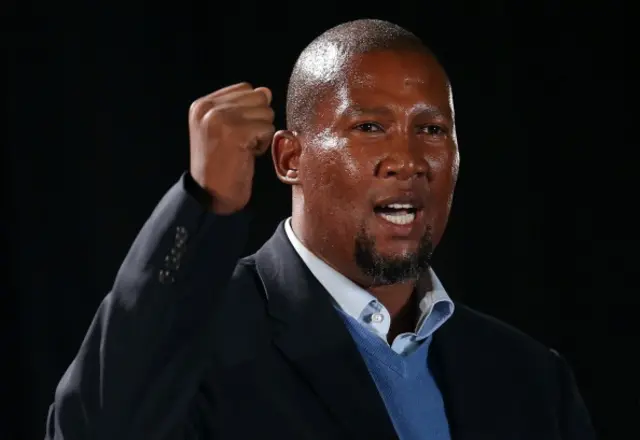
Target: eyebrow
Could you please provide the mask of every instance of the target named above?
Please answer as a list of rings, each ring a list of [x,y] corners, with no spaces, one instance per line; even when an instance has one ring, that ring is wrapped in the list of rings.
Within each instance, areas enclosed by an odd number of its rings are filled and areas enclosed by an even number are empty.
[[[344,110],[343,116],[350,117],[357,117],[365,115],[372,115],[387,116],[393,113],[391,109],[385,106],[371,107],[365,107],[357,105],[353,105]],[[423,105],[416,114],[416,116],[425,114],[432,117],[441,118],[450,120],[451,116],[449,112],[444,112],[435,106],[427,105]]]

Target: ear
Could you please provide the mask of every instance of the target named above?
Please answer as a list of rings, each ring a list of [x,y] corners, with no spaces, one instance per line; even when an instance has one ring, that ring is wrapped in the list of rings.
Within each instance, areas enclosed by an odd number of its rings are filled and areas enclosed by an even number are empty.
[[[299,164],[299,160],[301,152],[301,146],[295,133],[288,130],[280,130],[274,134],[271,152],[276,174],[279,180],[288,185],[294,185],[299,184],[300,175]]]

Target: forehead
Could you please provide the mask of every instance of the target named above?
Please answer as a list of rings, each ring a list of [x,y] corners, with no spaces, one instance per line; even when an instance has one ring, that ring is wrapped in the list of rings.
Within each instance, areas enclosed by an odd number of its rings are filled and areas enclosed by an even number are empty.
[[[342,69],[342,80],[338,82],[337,94],[340,98],[341,104],[346,104],[345,100],[352,102],[373,101],[381,101],[391,104],[415,104],[419,101],[441,107],[443,111],[452,107],[451,92],[448,79],[444,71],[435,58],[427,54],[413,51],[400,52],[396,51],[384,51],[355,56]]]

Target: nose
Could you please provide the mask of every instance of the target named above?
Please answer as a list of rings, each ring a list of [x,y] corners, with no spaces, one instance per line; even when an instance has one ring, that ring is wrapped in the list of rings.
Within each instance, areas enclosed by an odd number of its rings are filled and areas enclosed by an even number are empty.
[[[426,159],[421,155],[417,149],[408,146],[401,149],[397,149],[392,153],[386,157],[379,163],[377,171],[377,177],[382,178],[395,178],[399,180],[409,180],[415,178],[419,178],[428,177],[429,170],[429,166]]]

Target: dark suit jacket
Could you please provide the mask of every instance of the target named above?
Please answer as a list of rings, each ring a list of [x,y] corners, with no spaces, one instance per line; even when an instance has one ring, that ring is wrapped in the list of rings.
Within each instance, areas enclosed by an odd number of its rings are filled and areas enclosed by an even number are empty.
[[[219,217],[207,211],[185,191],[183,179],[168,192],[136,238],[114,282],[113,289],[102,302],[77,356],[59,383],[47,422],[46,440],[265,439],[394,439],[396,434],[375,385],[349,333],[331,303],[328,294],[308,270],[287,239],[282,223],[272,238],[254,255],[239,260],[248,234],[248,216],[245,212]],[[428,359],[443,395],[453,440],[588,440],[596,438],[568,366],[558,355],[509,326],[458,304],[453,317],[435,333]]]

